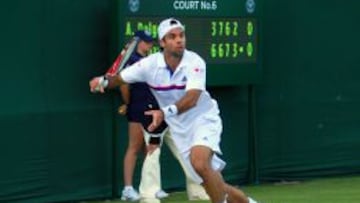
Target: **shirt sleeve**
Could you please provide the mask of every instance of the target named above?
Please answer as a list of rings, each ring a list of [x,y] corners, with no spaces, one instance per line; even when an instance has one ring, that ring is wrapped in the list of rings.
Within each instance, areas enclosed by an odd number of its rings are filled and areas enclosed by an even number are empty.
[[[186,91],[192,89],[206,90],[206,65],[204,61],[201,58],[194,61],[194,62],[189,65],[189,68],[187,74],[187,78]]]
[[[127,83],[144,82],[146,82],[146,71],[147,63],[145,59],[143,59],[127,67],[120,72],[120,75],[123,80]]]

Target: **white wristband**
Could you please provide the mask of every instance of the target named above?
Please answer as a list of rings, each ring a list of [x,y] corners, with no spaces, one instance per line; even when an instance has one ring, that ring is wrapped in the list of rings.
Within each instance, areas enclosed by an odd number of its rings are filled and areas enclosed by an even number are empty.
[[[172,104],[174,105],[169,105],[160,109],[163,111],[165,119],[166,118],[172,116],[177,115],[178,111],[177,107],[175,106],[177,105]]]
[[[99,92],[101,88],[106,88],[109,82],[104,76],[99,76],[98,79],[99,77],[98,83],[94,90],[95,92]]]
[[[102,88],[106,88],[107,87],[109,82],[108,79],[107,80],[105,76],[101,76],[99,80],[99,86],[104,87]]]

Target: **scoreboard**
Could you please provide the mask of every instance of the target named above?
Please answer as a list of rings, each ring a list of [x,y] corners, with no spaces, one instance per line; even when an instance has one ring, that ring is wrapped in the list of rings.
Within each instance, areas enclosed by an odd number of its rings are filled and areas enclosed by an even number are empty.
[[[250,84],[259,82],[261,74],[260,29],[261,23],[259,19],[261,4],[260,0],[115,0],[116,17],[114,25],[114,33],[117,40],[118,50],[120,50],[123,44],[132,37],[135,31],[140,30],[148,30],[157,40],[157,29],[159,22],[169,17],[173,17],[181,21],[185,25],[186,43],[187,49],[194,51],[200,55],[206,61],[207,67],[207,85],[216,86]],[[160,51],[159,45],[154,45],[152,52]]]

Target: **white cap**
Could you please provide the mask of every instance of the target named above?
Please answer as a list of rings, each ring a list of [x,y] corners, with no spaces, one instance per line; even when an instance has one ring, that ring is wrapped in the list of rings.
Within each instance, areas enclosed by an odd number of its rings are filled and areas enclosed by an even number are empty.
[[[184,26],[181,23],[181,22],[176,19],[172,18],[169,18],[164,20],[159,24],[158,29],[158,36],[160,40],[171,30],[175,28],[182,28],[180,29],[185,30]]]

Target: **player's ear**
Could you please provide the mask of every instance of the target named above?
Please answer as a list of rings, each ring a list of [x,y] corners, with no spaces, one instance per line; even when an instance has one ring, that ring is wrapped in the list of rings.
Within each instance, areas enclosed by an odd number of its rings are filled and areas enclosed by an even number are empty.
[[[159,44],[161,48],[162,46],[162,49],[165,45],[164,39],[165,41],[164,37],[163,39],[159,40]]]

